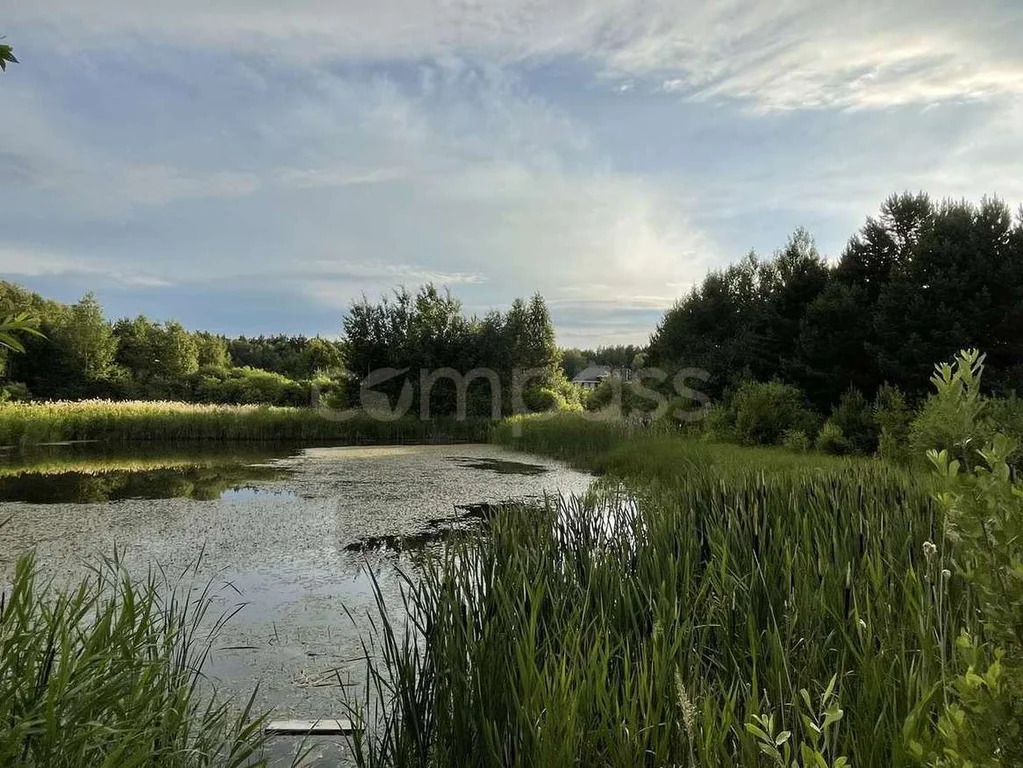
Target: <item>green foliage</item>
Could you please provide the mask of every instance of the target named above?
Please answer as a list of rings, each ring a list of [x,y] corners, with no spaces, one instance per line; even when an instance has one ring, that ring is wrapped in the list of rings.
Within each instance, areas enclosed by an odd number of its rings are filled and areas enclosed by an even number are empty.
[[[1000,432],[990,435],[983,418],[984,404],[977,393],[984,357],[972,349],[958,354],[954,364],[938,365],[933,379],[940,404],[933,406],[953,422],[952,434],[936,433],[947,445],[927,452],[938,482],[937,500],[944,514],[944,537],[942,549],[932,544],[927,556],[942,569],[936,587],[947,595],[951,578],[962,578],[972,592],[981,626],[963,631],[957,641],[958,663],[945,681],[942,702],[935,716],[923,705],[907,720],[906,733],[912,752],[921,760],[940,768],[982,766],[989,768],[1016,765],[1023,754],[1023,485],[1015,481],[1010,464],[1018,445]],[[947,620],[942,625],[957,626]]]
[[[224,337],[205,332],[192,333],[175,321],[156,323],[141,315],[108,324],[98,303],[90,294],[71,307],[46,300],[9,283],[0,282],[0,311],[15,312],[0,328],[0,353],[25,350],[27,354],[15,357],[0,354],[0,370],[10,382],[21,382],[38,397],[138,399],[285,405],[304,405],[311,402],[310,378],[322,371],[339,378],[343,373],[340,346],[321,338],[279,337],[234,340],[229,346],[239,350],[239,360],[257,359],[265,366],[277,366],[278,370],[255,370],[246,366],[233,368],[228,341]],[[295,374],[306,374],[305,379],[294,379]]]
[[[31,393],[25,384],[16,382],[0,386],[0,403],[12,401],[25,401],[31,399]]]
[[[790,746],[798,765],[854,766],[882,768],[909,763],[901,740],[904,718],[941,678],[941,655],[922,613],[931,587],[916,576],[914,562],[935,521],[929,489],[911,476],[874,461],[688,441],[666,427],[636,428],[583,415],[512,418],[494,430],[500,443],[563,458],[604,475],[588,499],[555,499],[539,510],[515,509],[496,515],[486,536],[451,542],[405,583],[406,608],[374,619],[381,633],[367,640],[367,699],[348,700],[354,717],[368,727],[354,744],[360,766],[436,765],[767,766],[760,738],[745,727],[766,712],[775,747]],[[972,627],[969,606],[955,599],[948,607],[953,621]]]
[[[735,434],[739,442],[748,445],[778,445],[787,430],[798,429],[808,433],[814,428],[815,416],[804,404],[803,395],[798,389],[780,382],[751,382],[743,383],[731,398],[728,408],[733,415]]]
[[[244,404],[265,404],[297,407],[311,404],[311,395],[309,385],[293,381],[279,374],[257,369],[243,368],[220,369],[206,368],[201,371],[195,382],[194,391],[194,400],[205,403]]]
[[[13,48],[8,44],[0,44],[0,71],[6,71],[7,63],[18,63],[18,62],[13,53]]]
[[[851,385],[870,398],[884,381],[899,387],[913,401],[926,395],[931,364],[963,347],[982,344],[990,350],[991,381],[1001,390],[1017,389],[1023,381],[1023,347],[1019,343],[1023,301],[1023,220],[997,199],[984,199],[977,206],[964,202],[934,203],[924,194],[892,195],[849,242],[837,264],[831,267],[818,257],[809,236],[799,231],[771,261],[751,255],[722,271],[713,273],[664,315],[651,339],[652,363],[665,367],[697,366],[712,372],[716,397],[745,378],[776,379],[800,388],[819,411],[827,412]],[[859,441],[842,425],[859,450]]]
[[[922,456],[929,450],[947,451],[961,462],[972,465],[978,449],[992,438],[992,428],[987,416],[988,400],[982,395],[980,387],[985,357],[976,350],[966,350],[958,354],[953,362],[937,365],[931,380],[936,392],[930,395],[910,425],[909,440],[914,454]]]
[[[543,410],[564,405],[577,407],[578,396],[571,392],[560,366],[560,353],[555,344],[553,325],[543,298],[537,294],[528,301],[515,299],[507,313],[492,312],[482,318],[464,316],[459,301],[427,284],[414,295],[403,289],[373,305],[365,297],[350,308],[343,321],[343,351],[349,370],[360,379],[373,371],[392,369],[397,375],[374,388],[394,401],[403,389],[410,389],[417,402],[421,387],[420,373],[451,369],[463,375],[478,368],[493,371],[499,378],[502,397],[501,410],[507,414],[513,407],[514,372],[529,373],[528,381],[519,379],[526,407]],[[450,380],[441,379],[430,392],[431,414],[453,414],[457,406],[456,387]],[[467,400],[477,408],[469,413],[480,416],[490,414],[489,381],[477,379],[468,385]]]
[[[763,261],[752,254],[721,272],[715,272],[665,314],[651,338],[650,350],[653,364],[665,367],[696,367],[709,371],[717,388],[709,393],[716,396],[745,379],[786,378],[798,386],[803,380],[787,375],[797,368],[800,327],[806,308],[828,285],[829,271],[808,234],[800,229],[772,260]]]
[[[837,406],[832,410],[829,422],[837,426],[851,451],[863,454],[873,454],[878,448],[878,427],[871,407],[858,389],[850,388],[842,396]]]
[[[231,363],[240,367],[256,368],[281,374],[295,380],[310,379],[322,372],[333,374],[343,367],[344,362],[339,344],[319,337],[289,336],[277,335],[265,337],[241,337],[228,341],[227,355]],[[227,367],[227,363],[200,360],[200,365],[210,365],[214,367]]]
[[[106,375],[114,361],[117,348],[117,341],[103,314],[102,307],[92,294],[87,294],[59,319],[53,329],[51,337],[68,370],[78,375],[87,382],[100,380]]]
[[[19,334],[27,334],[42,338],[39,328],[40,320],[26,311],[19,314],[7,317],[0,321],[0,348],[22,353],[26,350],[18,337]]]
[[[885,384],[879,388],[873,404],[873,417],[879,431],[878,444],[878,453],[880,457],[898,464],[904,464],[910,462],[909,433],[909,426],[912,414],[907,406],[904,395],[898,388]]]
[[[650,394],[649,385],[644,383],[640,378],[627,380],[616,374],[606,378],[594,389],[584,394],[585,408],[590,411],[604,411],[626,417],[641,415],[645,417],[651,416],[659,404]]]
[[[811,447],[810,439],[804,431],[797,429],[790,429],[785,431],[782,440],[783,447],[796,452],[803,453],[807,452]]]
[[[381,421],[363,413],[334,413],[313,408],[277,407],[258,405],[207,405],[176,402],[92,401],[31,403],[9,402],[0,404],[0,445],[25,445],[69,440],[156,441],[229,440],[271,442],[329,440],[352,444],[382,443],[480,442],[487,438],[490,422],[482,419],[456,420],[444,417],[425,422],[412,417],[391,421]]]
[[[231,366],[231,359],[226,338],[206,332],[193,333],[193,341],[196,347],[197,363],[197,368],[226,368]]]
[[[845,756],[832,757],[837,741],[837,727],[845,714],[839,705],[836,688],[837,676],[834,675],[815,706],[808,691],[804,688],[799,691],[800,718],[803,724],[806,741],[796,744],[791,731],[777,729],[774,714],[755,715],[745,727],[757,740],[760,750],[778,768],[850,768],[851,764]]]
[[[113,562],[102,563],[81,585],[64,590],[49,586],[37,572],[31,554],[18,560],[9,586],[0,597],[0,722],[0,764],[7,766],[46,766],[52,768],[76,768],[81,765],[186,767],[211,766],[244,766],[260,764],[262,718],[253,718],[248,706],[236,715],[228,704],[202,700],[200,669],[213,640],[199,631],[212,599],[208,588],[193,595],[164,584],[154,575],[137,584]]]
[[[636,345],[612,345],[583,350],[571,348],[561,350],[561,366],[567,378],[571,379],[586,368],[592,365],[603,365],[615,369],[630,369],[637,370],[645,367],[646,363],[642,348]]]
[[[815,440],[815,448],[820,452],[833,455],[842,455],[851,452],[852,448],[850,442],[846,437],[841,427],[832,420],[828,420],[822,427]]]

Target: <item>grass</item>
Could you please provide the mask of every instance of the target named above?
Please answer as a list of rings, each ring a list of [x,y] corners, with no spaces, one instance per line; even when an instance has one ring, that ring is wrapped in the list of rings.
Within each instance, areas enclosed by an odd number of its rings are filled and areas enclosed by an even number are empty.
[[[333,441],[361,444],[482,441],[486,439],[490,423],[483,420],[438,419],[425,421],[410,417],[387,421],[362,412],[341,414],[324,409],[243,405],[234,406],[142,401],[120,402],[94,400],[0,404],[0,445],[26,445],[75,440],[140,441],[193,441],[198,440],[270,442],[283,441]]]
[[[132,582],[114,561],[97,566],[93,577],[70,589],[56,589],[39,578],[31,554],[18,560],[10,586],[0,600],[0,765],[57,768],[155,766],[162,768],[259,765],[263,742],[261,718],[252,717],[248,706],[240,712],[202,692],[200,670],[211,636],[202,632],[209,603],[207,592],[183,598],[177,590],[168,592],[156,574],[141,582]]]
[[[775,448],[746,447],[728,443],[708,442],[683,434],[666,424],[643,428],[619,421],[595,420],[584,415],[555,414],[513,417],[500,422],[491,433],[493,441],[508,448],[561,459],[577,467],[635,482],[670,480],[682,474],[708,472],[723,477],[766,472],[812,472],[858,467],[878,467],[878,461],[861,457],[833,456],[820,453],[801,453]]]
[[[970,597],[956,577],[944,585],[922,546],[941,537],[928,483],[877,462],[723,446],[569,417],[546,417],[499,425],[494,439],[523,447],[603,471],[602,492],[588,499],[553,501],[546,509],[498,515],[489,536],[457,542],[406,582],[405,604],[411,623],[380,608],[379,632],[368,649],[367,698],[349,704],[368,729],[353,744],[363,766],[751,766],[777,765],[751,726],[758,715],[769,716],[779,747],[804,745],[828,766],[842,755],[859,768],[913,765],[901,735],[909,714],[927,710],[943,676],[953,634],[975,624]],[[826,719],[815,708],[832,683],[844,715],[820,733],[809,724]]]

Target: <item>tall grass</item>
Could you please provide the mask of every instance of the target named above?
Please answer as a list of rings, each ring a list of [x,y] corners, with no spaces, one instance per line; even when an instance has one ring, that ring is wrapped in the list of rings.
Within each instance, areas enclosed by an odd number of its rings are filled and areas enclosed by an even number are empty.
[[[819,751],[829,766],[841,755],[860,768],[911,765],[901,733],[910,712],[927,706],[951,650],[949,629],[975,625],[969,594],[955,578],[939,610],[934,583],[940,576],[924,553],[924,542],[939,540],[937,515],[927,484],[877,462],[802,457],[794,454],[731,449],[571,420],[574,437],[558,436],[554,418],[522,436],[532,451],[544,440],[549,454],[572,457],[572,438],[587,441],[575,455],[608,471],[607,492],[589,500],[561,500],[543,509],[499,514],[489,536],[458,542],[406,582],[405,601],[410,623],[381,607],[375,662],[367,667],[368,698],[349,704],[368,729],[353,743],[363,766],[756,766],[773,764],[747,725],[768,714],[787,745],[811,744],[817,736],[803,716],[835,677],[835,692],[845,713]],[[614,489],[617,479],[627,480],[629,492]]]
[[[267,442],[328,440],[355,443],[401,443],[478,441],[486,439],[490,423],[483,420],[438,419],[423,421],[412,417],[388,421],[362,413],[340,418],[338,414],[326,414],[315,408],[278,407],[253,405],[226,406],[167,402],[121,402],[94,400],[33,403],[0,403],[0,445],[21,445],[73,440],[148,441],[226,440]]]
[[[55,768],[155,766],[173,767],[258,765],[263,741],[260,718],[252,717],[248,706],[239,713],[202,690],[199,670],[207,653],[209,636],[199,628],[207,625],[208,594],[182,598],[176,591],[166,592],[156,575],[135,584],[111,561],[96,568],[94,576],[73,589],[57,589],[41,581],[30,554],[18,560],[11,584],[0,599],[0,765]]]

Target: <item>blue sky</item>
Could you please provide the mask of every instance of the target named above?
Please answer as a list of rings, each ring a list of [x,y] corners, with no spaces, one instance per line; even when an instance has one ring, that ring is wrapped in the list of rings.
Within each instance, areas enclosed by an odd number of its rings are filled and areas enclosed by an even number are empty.
[[[807,227],[830,258],[890,192],[906,189],[957,198],[997,194],[1015,207],[1023,198],[1023,4],[1016,2],[761,2],[458,0],[144,2],[121,0],[17,0],[0,27],[22,62],[0,77],[0,275],[65,301],[94,290],[112,316],[144,314],[230,334],[281,332],[337,335],[341,313],[353,298],[430,280],[448,285],[472,313],[539,291],[548,299],[563,345],[644,342],[663,310],[707,272],[753,249],[768,256],[798,227]]]

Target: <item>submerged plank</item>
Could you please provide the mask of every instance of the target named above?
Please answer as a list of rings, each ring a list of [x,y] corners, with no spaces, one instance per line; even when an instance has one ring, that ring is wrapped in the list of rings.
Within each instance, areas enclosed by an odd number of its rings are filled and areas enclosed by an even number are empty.
[[[320,719],[318,720],[288,720],[270,721],[264,728],[264,732],[268,734],[285,735],[327,735],[350,734],[356,730],[348,719]]]

